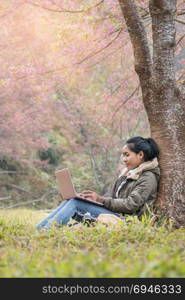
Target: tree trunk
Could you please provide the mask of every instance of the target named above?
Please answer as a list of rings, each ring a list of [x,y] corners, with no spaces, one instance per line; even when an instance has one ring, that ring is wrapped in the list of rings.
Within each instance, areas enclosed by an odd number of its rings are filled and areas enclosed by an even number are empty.
[[[150,11],[152,19],[153,45],[153,104],[151,108],[155,114],[154,118],[151,122],[151,131],[152,135],[157,141],[161,150],[160,167],[161,165],[161,179],[158,200],[159,205],[166,208],[168,215],[174,219],[178,225],[185,224],[185,112],[183,100],[177,88],[175,77],[175,62],[174,58],[175,46],[175,24],[174,20],[176,9],[176,1],[172,0],[161,1],[153,0],[150,3]]]
[[[141,18],[139,14],[134,0],[119,0],[121,7],[130,35],[134,51],[136,66],[136,71],[139,77],[143,96],[143,100],[150,124],[151,134],[158,144],[160,149],[160,157],[161,177],[158,198],[156,204],[159,209],[169,217],[174,220],[177,226],[185,226],[185,106],[185,100],[177,86],[175,78],[175,62],[174,58],[175,44],[175,27],[174,18],[176,10],[176,0],[151,0],[149,6],[152,19],[153,47],[153,62],[150,62],[150,56],[147,38]],[[145,68],[142,67],[145,63]]]

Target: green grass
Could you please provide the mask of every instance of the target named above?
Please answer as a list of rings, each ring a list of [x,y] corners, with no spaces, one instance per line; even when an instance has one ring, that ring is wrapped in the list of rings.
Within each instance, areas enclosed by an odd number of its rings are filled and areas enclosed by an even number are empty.
[[[53,229],[48,232],[44,232],[40,233],[35,230],[35,226],[46,214],[38,211],[22,209],[0,211],[0,277],[89,277],[154,277],[185,277],[185,229],[181,228],[175,230],[164,224],[160,226],[151,226],[149,218],[143,219],[141,223],[135,218],[130,218],[129,224],[121,225],[122,224],[107,227],[98,223],[95,227],[87,227],[85,224],[80,227],[73,227],[63,226],[59,230]]]

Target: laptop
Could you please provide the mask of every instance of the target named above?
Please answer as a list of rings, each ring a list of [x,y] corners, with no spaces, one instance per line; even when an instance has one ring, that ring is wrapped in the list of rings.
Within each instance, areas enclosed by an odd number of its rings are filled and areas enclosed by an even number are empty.
[[[72,181],[70,172],[68,168],[65,168],[61,170],[57,170],[55,173],[56,179],[58,184],[58,188],[63,200],[67,200],[73,198],[92,203],[99,206],[103,206],[103,204],[95,201],[91,199],[83,197],[79,197],[75,189]]]

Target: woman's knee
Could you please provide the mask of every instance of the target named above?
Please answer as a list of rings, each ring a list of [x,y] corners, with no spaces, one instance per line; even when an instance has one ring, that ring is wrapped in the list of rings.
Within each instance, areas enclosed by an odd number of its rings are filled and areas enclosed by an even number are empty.
[[[67,200],[68,204],[72,205],[76,207],[77,207],[78,201],[78,200],[74,198],[70,198],[72,199]]]

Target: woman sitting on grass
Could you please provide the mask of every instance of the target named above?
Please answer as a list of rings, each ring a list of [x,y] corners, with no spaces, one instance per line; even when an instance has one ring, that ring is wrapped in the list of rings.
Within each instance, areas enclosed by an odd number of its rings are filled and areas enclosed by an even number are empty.
[[[103,206],[99,206],[95,204],[87,202],[74,198],[63,201],[51,214],[46,217],[38,224],[36,228],[39,229],[43,228],[47,229],[51,228],[53,223],[59,226],[68,223],[70,219],[74,217],[77,212],[84,213],[89,212],[92,216],[97,217],[101,214],[112,214],[118,216],[118,214],[124,215],[125,214],[136,215],[139,217],[146,211],[147,207],[152,207],[152,206],[156,199],[160,173],[158,165],[159,149],[155,141],[151,138],[133,137],[127,141],[122,150],[123,161],[127,167],[122,171],[119,177],[116,181],[112,192],[112,196],[108,197],[100,196],[95,191],[86,190],[79,194],[79,196],[92,199],[103,204]]]

